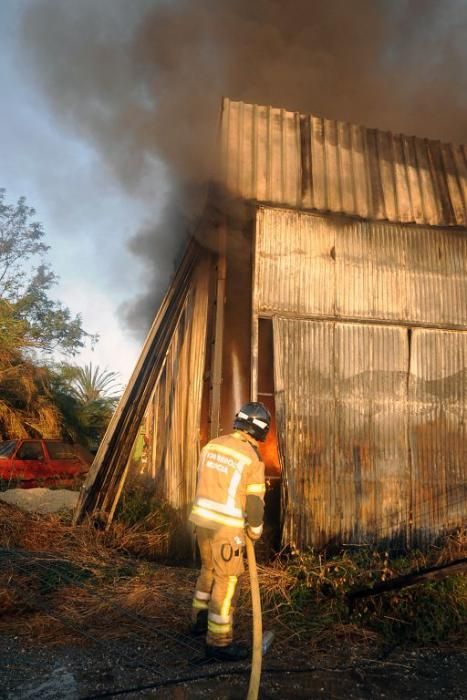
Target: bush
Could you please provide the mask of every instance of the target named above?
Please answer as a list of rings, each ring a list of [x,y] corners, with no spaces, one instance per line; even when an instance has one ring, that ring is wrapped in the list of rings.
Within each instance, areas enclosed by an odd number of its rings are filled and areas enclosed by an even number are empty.
[[[123,493],[118,506],[112,528],[118,537],[120,548],[131,554],[157,560],[169,558],[181,561],[190,558],[192,550],[192,540],[190,532],[184,523],[184,518],[169,503],[160,501],[154,493],[154,486],[152,480],[148,480],[142,477],[132,479]]]
[[[455,536],[448,538],[442,547],[434,547],[427,554],[416,550],[391,557],[389,552],[367,547],[345,550],[331,557],[311,551],[297,552],[277,558],[272,570],[268,567],[262,570],[262,590],[266,605],[280,615],[283,623],[301,637],[305,637],[317,643],[330,641],[341,633],[360,636],[377,636],[391,643],[409,641],[421,644],[465,639],[467,615],[467,579],[461,575],[452,575],[440,581],[423,583],[383,593],[377,596],[358,599],[353,606],[349,605],[348,593],[363,588],[372,588],[376,583],[396,578],[421,569],[465,556],[466,534],[458,532]]]

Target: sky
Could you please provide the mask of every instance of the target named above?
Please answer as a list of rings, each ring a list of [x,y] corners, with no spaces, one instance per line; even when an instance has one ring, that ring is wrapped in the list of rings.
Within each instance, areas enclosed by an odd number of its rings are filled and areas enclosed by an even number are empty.
[[[142,344],[142,332],[138,335],[121,320],[120,306],[139,293],[144,285],[144,266],[139,258],[131,254],[127,244],[134,231],[145,223],[149,216],[158,217],[159,203],[154,201],[149,212],[146,200],[131,195],[120,185],[93,146],[64,126],[49,109],[40,90],[28,78],[18,58],[18,26],[24,7],[31,3],[20,0],[0,0],[0,82],[2,86],[0,144],[0,186],[7,190],[7,202],[12,203],[22,195],[26,196],[28,204],[36,209],[36,219],[42,223],[46,234],[45,241],[51,247],[46,257],[61,280],[51,294],[70,308],[73,314],[81,314],[84,328],[91,333],[99,333],[100,339],[93,350],[89,347],[74,360],[81,365],[89,362],[120,373],[121,381],[126,382],[134,366]]]
[[[75,313],[81,313],[85,330],[101,335],[99,344],[76,359],[121,372],[122,381],[127,381],[171,274],[189,225],[202,208],[206,182],[215,177],[215,143],[222,96],[295,110],[392,131],[467,144],[467,0],[291,0],[286,4],[281,0],[0,0],[0,187],[6,188],[10,203],[24,194],[45,228],[51,266],[61,279],[53,294]]]

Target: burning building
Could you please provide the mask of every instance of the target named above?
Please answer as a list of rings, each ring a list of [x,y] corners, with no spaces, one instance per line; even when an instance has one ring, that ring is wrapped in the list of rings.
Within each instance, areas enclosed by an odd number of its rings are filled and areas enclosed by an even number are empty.
[[[262,400],[273,413],[273,428],[263,449],[271,496],[280,492],[280,506],[273,515],[283,543],[300,547],[385,540],[408,545],[429,542],[439,534],[465,523],[467,438],[467,147],[395,134],[274,108],[223,100],[219,136],[222,173],[210,189],[204,215],[195,230],[152,327],[132,377],[105,436],[80,497],[75,519],[98,512],[111,521],[126,478],[132,446],[144,414],[149,425],[148,467],[157,495],[186,516],[193,497],[200,444],[230,428],[235,410],[246,400]]]

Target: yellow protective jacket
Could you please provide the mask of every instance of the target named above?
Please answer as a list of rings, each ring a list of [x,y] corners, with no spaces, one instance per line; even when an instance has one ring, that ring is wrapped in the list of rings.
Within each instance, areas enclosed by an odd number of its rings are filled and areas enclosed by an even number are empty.
[[[213,439],[202,450],[199,463],[197,489],[190,520],[197,525],[214,530],[218,530],[226,528],[226,532],[243,530],[246,524],[257,534],[261,534],[263,517],[265,488],[264,467],[257,450],[257,442],[251,437],[240,430],[231,434]]]

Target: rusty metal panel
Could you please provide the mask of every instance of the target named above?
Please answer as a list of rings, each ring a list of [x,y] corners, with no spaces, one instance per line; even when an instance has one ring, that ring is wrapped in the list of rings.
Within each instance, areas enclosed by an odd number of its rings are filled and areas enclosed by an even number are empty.
[[[413,205],[410,200],[409,180],[408,171],[408,165],[405,160],[404,151],[404,136],[392,134],[392,144],[394,155],[394,173],[396,193],[398,217],[401,222],[407,222],[416,218],[412,211]],[[458,216],[462,216],[461,210]]]
[[[461,231],[427,229],[422,232],[422,239],[418,241],[416,236],[411,236],[412,230],[407,232],[405,251],[406,257],[405,261],[407,285],[407,303],[412,310],[411,316],[416,321],[427,324],[466,327],[467,320],[465,311],[467,307],[467,236]]]
[[[349,323],[336,325],[335,360],[336,423],[335,436],[336,516],[340,518],[340,539],[360,542],[377,539],[393,539],[400,535],[405,536],[410,494],[410,474],[406,441],[407,411],[406,391],[408,358],[407,330],[401,328]]]
[[[254,310],[261,315],[290,314],[302,316],[324,316],[453,328],[467,328],[467,237],[463,231],[446,228],[442,229],[328,217],[282,209],[260,207],[257,211]]]
[[[419,329],[317,320],[300,320],[275,316],[273,320],[276,411],[279,443],[284,467],[283,544],[293,543],[296,547],[323,546],[332,542],[364,542],[385,541],[424,545],[440,534],[466,524],[467,512],[467,332]]]
[[[274,352],[276,415],[279,444],[284,469],[282,482],[284,490],[283,509],[283,541],[298,546],[324,544],[328,534],[339,527],[335,522],[335,484],[334,461],[335,401],[333,360],[334,354],[334,327],[332,323],[290,320],[274,318]]]
[[[352,212],[364,218],[368,218],[371,216],[370,199],[370,184],[368,176],[368,169],[366,164],[365,131],[363,127],[356,125],[351,125],[352,138],[351,141],[352,165],[352,170],[351,181],[352,179],[355,195],[355,205]]]
[[[246,104],[241,102],[231,102],[228,110],[223,110],[221,136],[221,156],[223,181],[227,189],[249,199],[270,201],[276,198],[297,205],[301,202],[300,191],[300,131],[298,114],[279,109],[275,110],[263,106]]]
[[[384,203],[384,209],[387,215],[386,218],[391,221],[395,221],[399,219],[397,192],[396,188],[397,184],[395,168],[396,159],[393,144],[393,136],[390,132],[376,131],[376,144],[377,146],[380,176],[381,182],[384,183],[382,195]]]
[[[336,316],[343,318],[356,318],[392,321],[407,318],[406,306],[404,271],[403,264],[405,232],[401,227],[395,237],[393,229],[383,224],[371,225],[360,222],[352,222],[336,229],[335,261],[336,271],[336,285],[334,292],[336,299]],[[397,236],[398,242],[393,241]]]
[[[354,215],[364,218],[444,226],[467,226],[467,166],[466,147],[440,143],[432,140],[398,135],[266,106],[252,105],[224,99],[221,119],[221,180],[232,194],[261,202]]]
[[[338,152],[339,160],[339,165],[341,182],[342,208],[343,211],[355,211],[356,207],[355,198],[355,190],[353,176],[354,168],[352,160],[351,133],[351,127],[348,123],[342,122],[337,122],[337,142],[341,145]]]
[[[409,436],[412,465],[412,505],[411,522],[414,542],[423,542],[436,534],[465,524],[467,517],[467,333],[419,329],[413,331],[409,388],[410,422]]]
[[[152,399],[154,420],[153,427],[153,464],[148,466],[155,477],[155,490],[158,497],[184,515],[194,497],[196,474],[199,452],[200,418],[205,357],[209,270],[207,259],[199,268],[179,322],[171,340],[163,369]]]
[[[311,235],[308,218],[302,217],[295,212],[286,210],[260,209],[258,213],[256,233],[255,288],[254,310],[260,313],[288,311],[303,315],[315,314],[333,315],[335,311],[335,300],[332,291],[335,287],[335,265],[331,254],[335,243],[335,232],[323,217],[313,220],[313,234]]]
[[[279,440],[284,466],[285,504],[283,537],[285,544],[291,542],[300,548],[307,546],[322,546],[330,542],[361,542],[405,536],[410,503],[410,473],[406,440],[407,414],[406,392],[408,357],[407,331],[401,328],[290,319],[274,317],[275,386]]]

